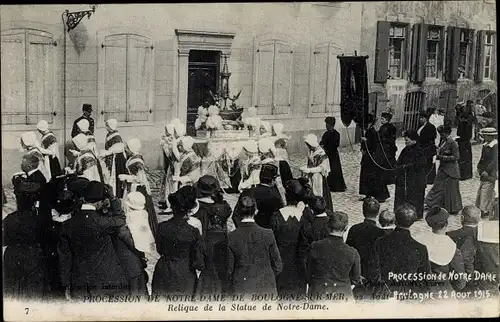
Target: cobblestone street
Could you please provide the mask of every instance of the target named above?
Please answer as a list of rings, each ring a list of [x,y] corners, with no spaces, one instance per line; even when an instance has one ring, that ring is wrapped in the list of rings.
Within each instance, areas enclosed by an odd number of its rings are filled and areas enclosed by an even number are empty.
[[[358,180],[360,169],[361,152],[359,144],[345,147],[340,150],[340,155],[345,181],[347,185],[347,191],[340,193],[332,193],[332,197],[334,209],[347,213],[349,217],[349,227],[363,221],[363,217],[361,209],[363,203],[359,200],[358,189]],[[460,182],[460,189],[464,206],[474,204],[479,183],[479,177],[474,169],[474,178],[469,180]],[[157,170],[148,172],[153,192],[153,197],[156,206],[158,204],[161,185],[162,172]],[[295,176],[299,174],[299,168],[306,164],[306,156],[300,155],[291,155],[290,160],[291,166]],[[8,203],[4,209],[7,214],[15,210],[15,203],[13,193],[11,189],[6,189],[6,194],[8,199]],[[429,230],[425,221],[419,221],[412,226],[411,231],[413,235],[417,235]],[[148,266],[148,272],[151,280],[155,264],[158,259],[158,253],[150,254]],[[381,209],[393,209],[394,195],[394,185],[388,187],[392,197],[381,205]],[[473,145],[472,149],[473,157],[473,169],[477,165],[481,151],[481,145]],[[453,230],[461,226],[457,216],[451,216],[448,229]],[[227,194],[226,199],[233,208],[236,203],[237,199],[237,194]],[[404,148],[404,141],[401,137],[397,142],[398,149],[398,153]],[[157,215],[160,222],[170,219],[172,215]],[[228,225],[230,230],[235,229],[231,219]],[[430,190],[431,186],[429,184],[426,191]]]

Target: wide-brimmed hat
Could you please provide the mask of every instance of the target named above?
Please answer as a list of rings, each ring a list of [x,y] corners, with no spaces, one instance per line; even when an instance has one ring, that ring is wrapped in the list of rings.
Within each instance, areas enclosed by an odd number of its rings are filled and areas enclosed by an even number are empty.
[[[427,214],[425,219],[428,224],[430,227],[439,226],[443,225],[448,219],[450,215],[449,214],[447,210],[442,208],[438,206],[435,206],[431,208]]]
[[[197,197],[199,198],[207,196],[211,196],[213,193],[219,189],[219,183],[216,178],[210,175],[205,175],[199,178],[199,179],[194,186],[196,190]]]
[[[259,177],[262,182],[263,178],[265,180],[271,180],[275,179],[278,175],[278,169],[275,165],[271,164],[263,164],[260,172]]]
[[[495,128],[491,127],[489,127],[481,129],[479,133],[484,136],[484,135],[488,135],[495,136],[497,135],[497,130]]]
[[[86,189],[90,182],[87,178],[81,177],[75,177],[67,181],[67,189],[75,194],[76,197],[83,197],[85,189]]]
[[[86,187],[83,192],[83,197],[86,202],[96,202],[101,201],[105,199],[105,187],[103,183],[98,181],[90,181]]]
[[[126,205],[132,209],[137,210],[143,210],[145,207],[146,200],[143,194],[139,192],[135,191],[137,192],[132,192],[127,195],[127,199],[125,202]]]

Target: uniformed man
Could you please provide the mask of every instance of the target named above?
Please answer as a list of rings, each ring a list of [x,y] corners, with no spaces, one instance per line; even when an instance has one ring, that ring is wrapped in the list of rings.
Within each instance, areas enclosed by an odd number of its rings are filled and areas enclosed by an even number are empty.
[[[82,108],[83,114],[83,115],[78,118],[74,121],[72,130],[71,135],[72,138],[81,133],[81,131],[77,123],[83,119],[86,119],[89,123],[89,130],[93,136],[94,134],[94,120],[91,116],[92,112],[92,105],[90,104],[83,104]]]

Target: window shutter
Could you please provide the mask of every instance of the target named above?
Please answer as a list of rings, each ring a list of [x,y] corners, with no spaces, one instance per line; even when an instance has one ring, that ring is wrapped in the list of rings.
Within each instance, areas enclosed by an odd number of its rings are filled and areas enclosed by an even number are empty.
[[[128,121],[146,121],[149,119],[150,101],[150,87],[153,69],[151,65],[152,61],[152,52],[151,43],[149,39],[141,36],[129,35],[128,64],[127,68],[128,74]]]
[[[460,28],[449,26],[447,28],[447,56],[445,74],[445,81],[450,83],[454,83],[458,80],[459,74],[458,68],[459,63],[460,47]]]
[[[496,80],[497,78],[497,53],[496,48],[497,50],[497,33],[493,34],[493,46],[492,51],[491,66],[491,72],[490,70],[492,80]]]
[[[386,21],[377,21],[377,35],[376,42],[375,59],[374,82],[377,83],[385,83],[387,79],[388,67],[389,40],[389,35],[390,23]]]
[[[317,46],[313,54],[313,64],[312,68],[313,76],[312,84],[313,88],[312,93],[312,100],[311,113],[322,113],[326,112],[327,89],[328,67],[328,63],[329,45],[324,45],[322,46]]]
[[[104,45],[105,55],[104,100],[104,105],[103,110],[105,119],[114,118],[121,122],[126,121],[127,89],[127,35],[115,35],[107,37]]]
[[[442,75],[445,73],[445,45],[445,32],[444,28],[440,28],[440,33],[441,37],[439,43],[438,53],[437,62],[437,76]],[[458,60],[457,63],[458,65]]]
[[[410,56],[411,50],[411,41],[410,36],[411,38],[410,26],[406,25],[405,45],[403,57],[402,72],[404,78],[406,79],[405,74],[406,76],[409,72],[411,65],[411,58],[410,60],[411,54]]]
[[[424,24],[416,24],[413,26],[412,49],[412,57],[411,80],[414,83],[422,83],[425,79],[425,67],[427,56],[427,26]]]
[[[258,50],[257,77],[257,109],[259,115],[272,115],[273,91],[274,48],[275,47],[274,42],[259,45]]]
[[[329,70],[327,94],[327,113],[332,113],[336,112],[340,113],[341,90],[340,73],[340,64],[337,56],[341,54],[340,49],[339,49],[331,45],[329,47]]]
[[[2,124],[26,124],[26,95],[25,60],[24,62],[25,51],[24,32],[13,35],[2,35],[1,40],[1,64],[0,69],[2,82],[1,80],[1,116]]]
[[[474,78],[475,82],[482,82],[483,78],[484,70],[484,54],[485,36],[486,32],[483,30],[481,30],[477,32],[476,47],[475,70],[475,73]]]
[[[290,112],[291,104],[292,86],[293,54],[292,48],[288,45],[281,43],[277,43],[276,46],[274,78],[275,78],[275,98],[274,102],[275,106],[274,114],[278,115],[283,114],[287,114]]]

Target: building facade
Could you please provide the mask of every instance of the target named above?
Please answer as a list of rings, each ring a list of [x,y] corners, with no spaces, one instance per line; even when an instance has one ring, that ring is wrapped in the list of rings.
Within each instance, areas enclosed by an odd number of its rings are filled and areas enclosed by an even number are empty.
[[[419,109],[438,108],[446,110],[445,119],[452,123],[455,115],[454,109],[457,102],[485,98],[485,104],[496,110],[496,60],[496,9],[494,0],[482,0],[478,1],[384,1],[363,3],[361,45],[361,51],[374,58],[369,68],[370,98],[372,105],[377,105],[377,115],[389,108],[394,112],[393,121],[401,128],[416,127],[415,111]]]
[[[281,122],[292,137],[289,146],[291,152],[305,151],[302,136],[307,132],[321,133],[324,128],[324,117],[329,115],[340,116],[340,87],[337,55],[351,54],[360,47],[362,3],[308,3],[216,4],[100,4],[89,19],[85,17],[73,31],[65,32],[65,10],[74,11],[89,10],[86,5],[22,5],[1,7],[2,93],[2,182],[8,185],[12,173],[18,171],[21,154],[19,143],[21,132],[36,131],[35,126],[40,119],[47,120],[60,142],[69,137],[73,121],[80,116],[83,103],[93,104],[98,149],[103,149],[105,134],[104,121],[109,118],[118,118],[120,131],[125,140],[134,137],[141,139],[147,165],[153,169],[160,164],[161,152],[159,144],[165,125],[175,117],[192,123],[198,105],[204,100],[208,89],[217,90],[222,63],[226,57],[231,75],[229,83],[231,96],[241,91],[237,104],[243,107],[256,106],[261,117],[271,123]],[[346,145],[354,135],[354,123],[347,129],[339,119],[337,126]]]

